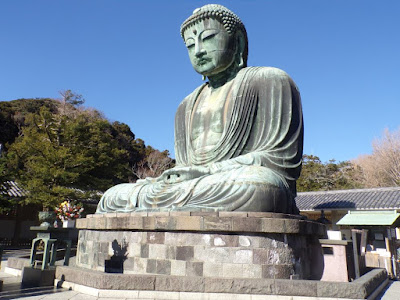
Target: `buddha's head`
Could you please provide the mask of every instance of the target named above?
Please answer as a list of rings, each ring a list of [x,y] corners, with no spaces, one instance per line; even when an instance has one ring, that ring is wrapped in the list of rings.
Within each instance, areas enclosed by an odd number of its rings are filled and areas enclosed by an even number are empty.
[[[195,10],[191,16],[182,23],[181,28],[181,35],[185,43],[188,50],[190,60],[195,70],[204,76],[210,77],[225,72],[228,77],[231,73],[235,74],[242,68],[247,66],[248,43],[247,34],[244,26],[240,19],[231,11],[223,6],[215,4],[209,4]]]

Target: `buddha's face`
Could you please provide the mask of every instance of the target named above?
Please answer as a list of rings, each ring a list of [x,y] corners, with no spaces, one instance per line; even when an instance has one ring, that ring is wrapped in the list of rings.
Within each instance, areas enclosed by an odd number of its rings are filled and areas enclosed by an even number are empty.
[[[224,71],[233,63],[235,55],[235,43],[234,38],[230,35],[228,33],[222,24],[217,20],[211,18],[203,20],[198,23],[191,26],[184,32],[184,38],[186,46],[188,50],[190,60],[195,71],[205,76],[212,76],[220,73]]]

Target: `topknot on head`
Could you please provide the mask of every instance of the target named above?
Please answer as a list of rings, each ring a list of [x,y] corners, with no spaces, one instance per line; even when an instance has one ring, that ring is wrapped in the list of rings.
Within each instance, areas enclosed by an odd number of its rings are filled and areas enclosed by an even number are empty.
[[[181,30],[180,31],[182,38],[184,33],[187,28],[196,23],[207,18],[214,18],[220,21],[223,25],[229,34],[233,34],[239,29],[245,32],[245,28],[242,22],[238,16],[224,6],[217,4],[208,4],[204,6],[196,9],[195,9],[190,17],[185,20],[181,26]]]

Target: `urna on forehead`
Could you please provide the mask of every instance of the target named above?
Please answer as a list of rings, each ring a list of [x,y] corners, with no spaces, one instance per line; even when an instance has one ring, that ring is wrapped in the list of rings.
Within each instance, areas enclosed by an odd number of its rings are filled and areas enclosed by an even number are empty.
[[[195,9],[190,17],[185,20],[181,26],[181,30],[180,30],[182,38],[184,33],[187,28],[195,24],[207,19],[211,18],[216,19],[221,22],[229,34],[233,34],[239,29],[245,32],[245,29],[243,24],[239,17],[230,10],[225,7],[221,5],[215,4],[209,4],[202,7]]]

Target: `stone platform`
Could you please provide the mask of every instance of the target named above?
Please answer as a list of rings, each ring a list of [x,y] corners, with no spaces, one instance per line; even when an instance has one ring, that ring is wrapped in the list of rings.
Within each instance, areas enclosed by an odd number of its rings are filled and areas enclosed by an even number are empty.
[[[270,279],[321,279],[323,267],[323,256],[318,239],[325,236],[325,225],[305,220],[301,216],[270,213],[238,212],[149,212],[147,213],[129,213],[90,215],[86,218],[77,220],[77,226],[80,230],[76,262],[76,266],[83,269],[129,274],[144,275],[185,276],[203,278]],[[115,266],[110,269],[110,264]]]
[[[241,279],[186,277],[178,276],[142,275],[110,274],[98,271],[85,270],[81,268],[58,266],[56,270],[57,286],[101,298],[149,299],[200,300],[295,300],[316,299],[339,300],[364,299],[373,300],[388,283],[386,269],[375,269],[352,282],[328,282],[313,280],[261,279]]]
[[[303,279],[318,279],[321,273],[322,252],[317,237],[323,237],[326,232],[323,225],[303,219],[299,216],[265,213],[235,213],[229,212],[211,213],[161,212],[149,213],[94,215],[77,221],[80,232],[75,266],[56,266],[56,282],[57,286],[98,297],[141,299],[210,300],[234,299],[238,300],[317,299],[373,299],[387,283],[387,275],[385,270],[373,270],[353,282],[331,282]],[[21,268],[25,264],[9,259],[10,267]],[[107,262],[114,266],[107,271],[120,272],[120,274],[105,272]]]

